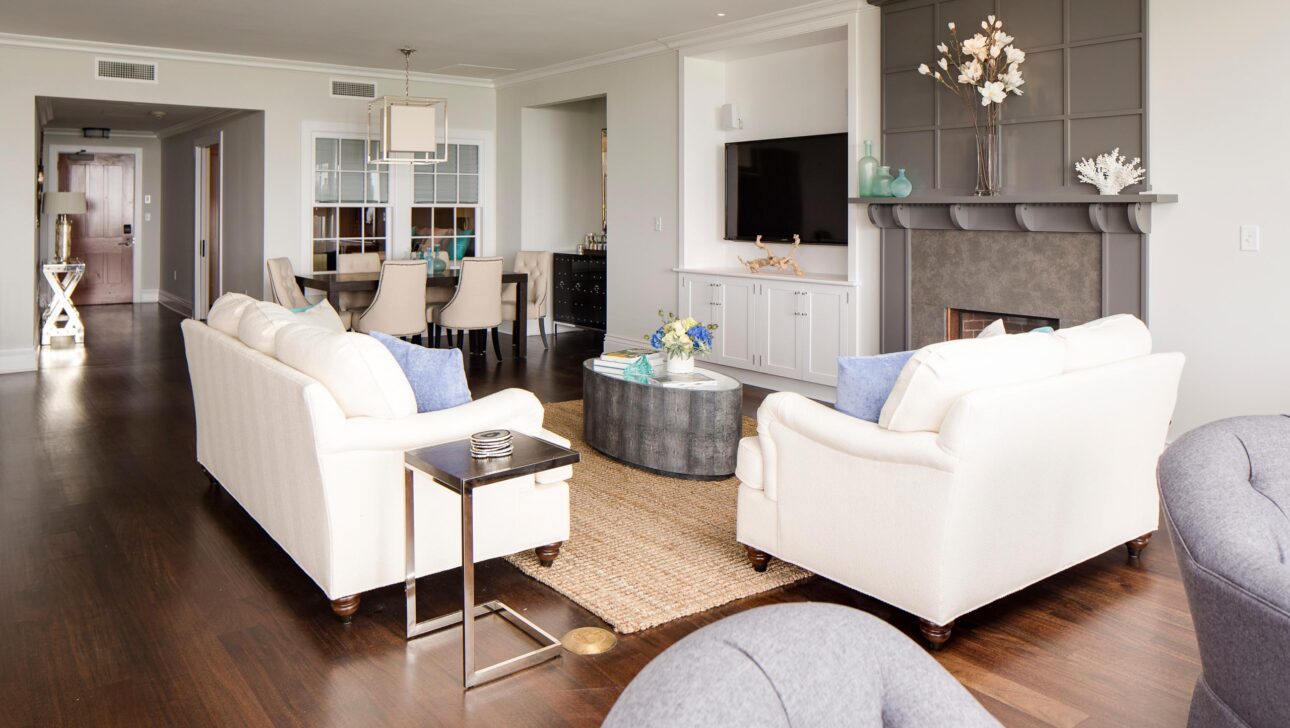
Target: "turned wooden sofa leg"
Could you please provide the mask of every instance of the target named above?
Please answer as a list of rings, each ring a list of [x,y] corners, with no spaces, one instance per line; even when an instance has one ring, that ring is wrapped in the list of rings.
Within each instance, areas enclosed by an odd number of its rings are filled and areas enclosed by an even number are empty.
[[[1127,552],[1130,559],[1135,559],[1139,558],[1142,552],[1147,546],[1153,534],[1148,533],[1126,543]]]
[[[341,622],[347,624],[351,622],[353,615],[357,612],[360,602],[361,596],[357,594],[331,600],[331,609]]]
[[[920,630],[930,649],[934,651],[939,649],[950,639],[954,623],[953,619],[945,625],[939,625],[924,619],[920,619]]]
[[[771,555],[750,546],[744,545],[749,560],[755,571],[760,572],[765,572],[771,559]]]
[[[555,543],[542,546],[535,548],[535,553],[539,561],[540,566],[548,568],[552,566],[555,560],[559,555],[562,544],[562,542],[555,542]]]

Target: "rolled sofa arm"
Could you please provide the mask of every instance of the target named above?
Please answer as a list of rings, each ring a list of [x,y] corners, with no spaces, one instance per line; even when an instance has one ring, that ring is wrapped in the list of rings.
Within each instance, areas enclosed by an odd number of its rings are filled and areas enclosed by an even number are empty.
[[[761,473],[768,490],[773,491],[776,486],[778,459],[792,456],[777,445],[777,441],[785,430],[845,455],[874,461],[906,464],[950,472],[956,470],[958,459],[938,446],[936,432],[895,432],[887,430],[872,422],[861,420],[792,392],[778,392],[768,396],[758,410],[757,427],[763,462]]]
[[[553,441],[556,436],[542,429],[544,410],[536,396],[526,390],[511,388],[451,409],[422,413],[394,419],[359,417],[348,418],[330,433],[330,437],[319,443],[319,449],[328,452],[340,452],[362,450],[405,450],[469,437],[473,433],[489,429],[508,429]]]

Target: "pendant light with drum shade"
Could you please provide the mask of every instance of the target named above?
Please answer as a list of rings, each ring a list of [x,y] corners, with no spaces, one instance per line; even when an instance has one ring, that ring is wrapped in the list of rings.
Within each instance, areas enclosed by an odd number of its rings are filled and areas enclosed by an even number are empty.
[[[369,103],[367,131],[369,162],[376,164],[396,163],[409,164],[437,164],[447,160],[446,123],[447,99],[441,98],[415,97],[410,95],[410,57],[416,50],[405,46],[398,51],[403,54],[405,66],[405,93],[401,96],[382,96]]]

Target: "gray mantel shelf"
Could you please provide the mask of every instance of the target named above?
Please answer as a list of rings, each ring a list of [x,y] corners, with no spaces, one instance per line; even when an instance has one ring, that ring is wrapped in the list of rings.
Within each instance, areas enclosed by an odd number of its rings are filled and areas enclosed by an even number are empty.
[[[1002,195],[987,197],[971,195],[927,195],[903,198],[875,197],[853,197],[848,199],[852,203],[879,205],[909,205],[928,204],[935,205],[958,204],[985,205],[1032,204],[1074,204],[1078,205],[1099,204],[1127,204],[1140,203],[1161,204],[1178,202],[1178,195],[1150,193],[1113,195],[1098,195],[1067,193],[1050,194]]]
[[[1178,202],[1178,196],[1171,194],[1092,195],[1088,194],[1058,193],[982,197],[970,195],[932,195],[904,198],[850,198],[852,203],[866,203],[869,220],[881,229],[1025,232],[1074,232],[1147,234],[1151,230],[1151,205]]]

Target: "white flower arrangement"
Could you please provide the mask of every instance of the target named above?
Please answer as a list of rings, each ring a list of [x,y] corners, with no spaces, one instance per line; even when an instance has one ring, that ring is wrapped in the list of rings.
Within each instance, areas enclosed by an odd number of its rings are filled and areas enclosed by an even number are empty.
[[[1097,156],[1095,160],[1083,159],[1075,164],[1075,169],[1079,176],[1079,181],[1096,186],[1100,194],[1107,195],[1119,194],[1125,187],[1141,182],[1145,176],[1145,171],[1140,164],[1140,158],[1135,158],[1130,161],[1120,154],[1117,148],[1110,152]]]

